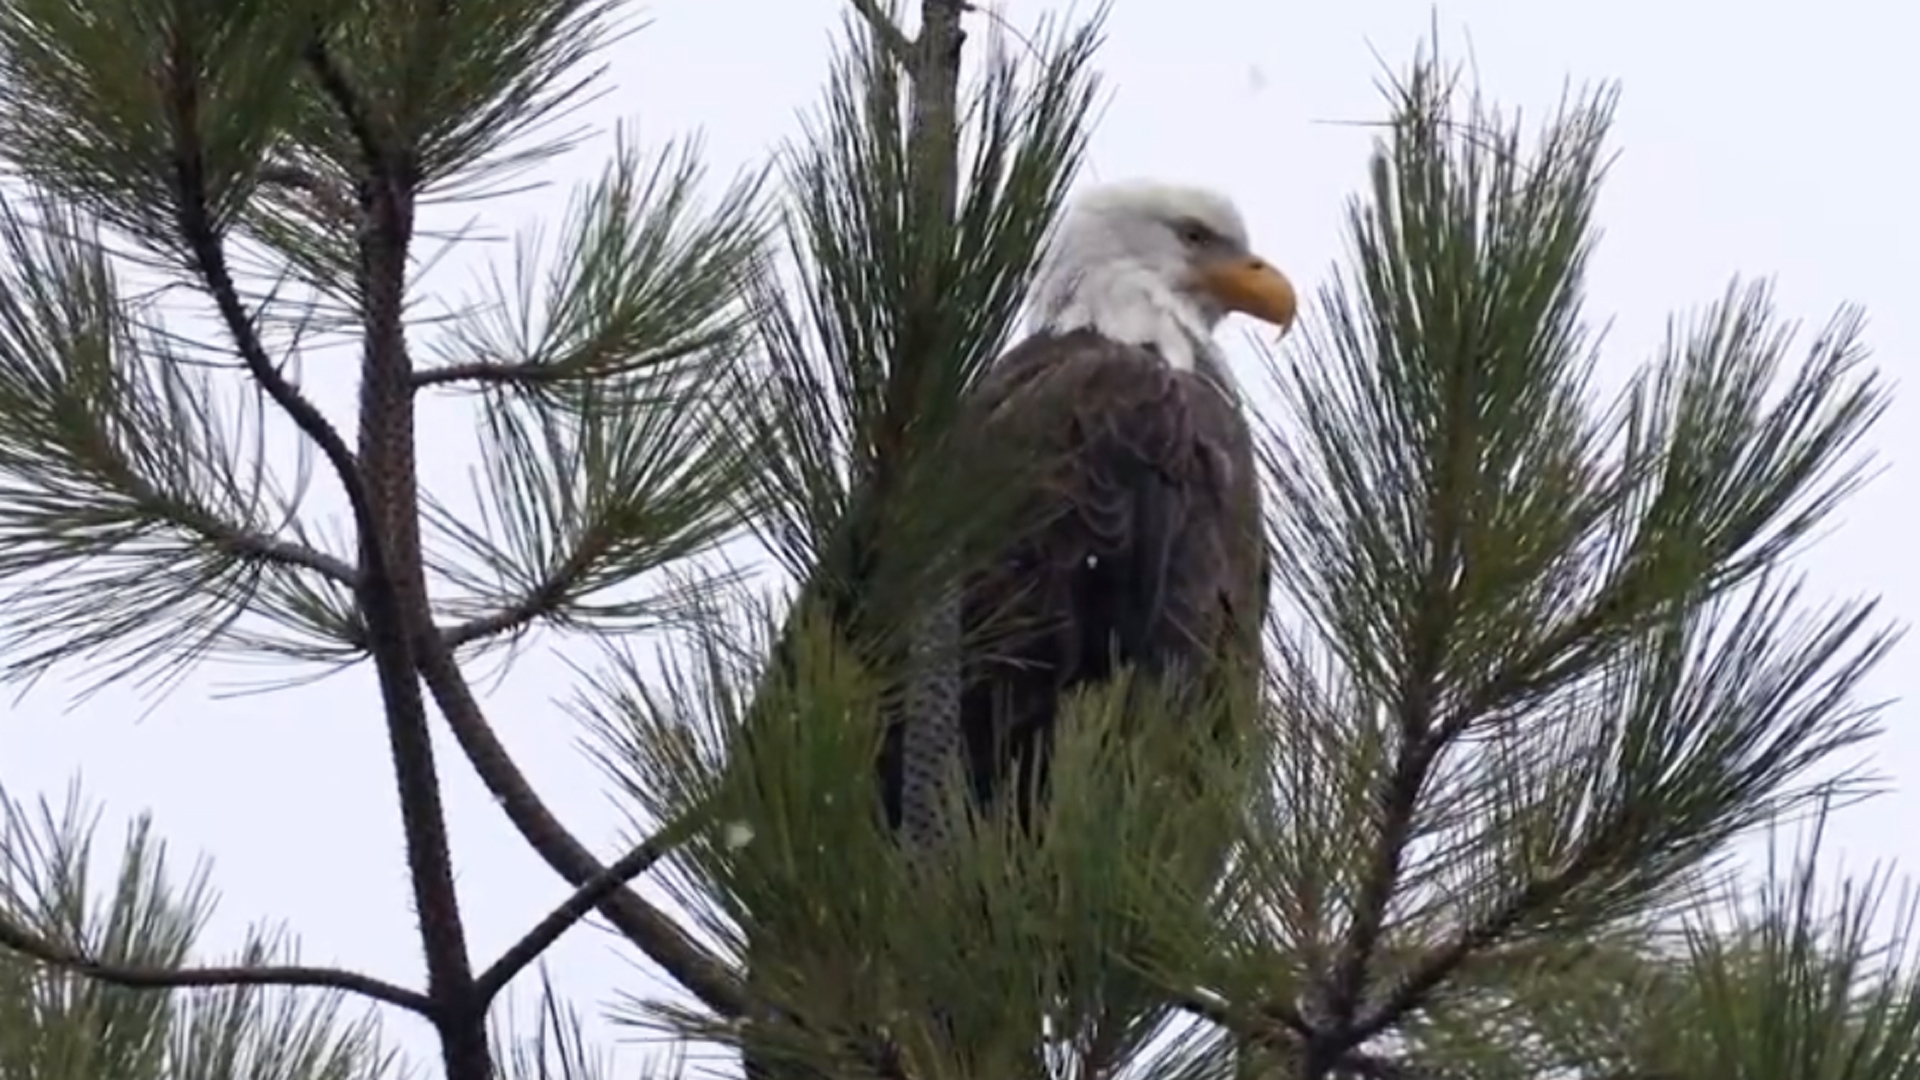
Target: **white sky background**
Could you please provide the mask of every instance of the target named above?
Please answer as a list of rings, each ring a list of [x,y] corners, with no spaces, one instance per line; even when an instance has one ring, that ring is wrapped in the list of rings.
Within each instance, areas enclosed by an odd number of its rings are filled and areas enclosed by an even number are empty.
[[[1088,178],[1158,177],[1204,182],[1232,193],[1246,211],[1258,247],[1310,291],[1339,254],[1342,202],[1361,184],[1369,133],[1337,122],[1379,119],[1379,57],[1399,71],[1436,20],[1450,57],[1473,56],[1490,96],[1539,116],[1557,101],[1566,81],[1619,80],[1624,91],[1613,141],[1621,154],[1601,202],[1605,237],[1593,268],[1590,314],[1611,323],[1608,381],[1652,353],[1669,313],[1716,300],[1733,274],[1774,275],[1782,311],[1818,325],[1843,301],[1866,305],[1875,357],[1896,380],[1919,349],[1920,232],[1910,195],[1920,75],[1907,74],[1920,8],[1874,0],[1830,0],[1818,5],[1726,0],[1552,4],[1494,0],[1347,0],[1331,4],[1117,0],[1099,63],[1107,86]],[[416,986],[422,981],[385,742],[369,671],[267,696],[215,699],[222,684],[260,672],[206,669],[148,714],[132,694],[106,693],[68,712],[65,687],[49,682],[0,716],[0,782],[18,799],[59,793],[79,773],[114,835],[128,816],[149,809],[176,856],[211,855],[223,905],[208,945],[227,946],[254,920],[284,921],[301,935],[304,961],[350,966]],[[817,99],[841,0],[663,0],[646,10],[653,22],[611,55],[615,89],[586,117],[599,125],[635,118],[645,144],[703,129],[716,180],[761,159]],[[1806,560],[1819,593],[1881,593],[1891,616],[1920,619],[1920,584],[1903,525],[1920,495],[1920,406],[1902,396],[1873,438],[1887,471],[1841,513],[1840,527]],[[476,962],[486,963],[567,892],[513,831],[447,739],[440,742],[463,904]],[[492,720],[551,807],[611,859],[620,817],[556,701],[569,695],[573,677],[547,650],[536,648],[505,681],[483,683]],[[1897,702],[1872,757],[1896,791],[1841,818],[1835,835],[1852,866],[1891,857],[1920,872],[1920,759],[1920,737]],[[550,955],[552,972],[587,1013],[621,989],[645,993],[649,978],[599,930],[579,930]],[[552,172],[564,185],[480,208],[495,233],[559,212],[572,182],[593,179],[606,143],[578,152]],[[464,485],[466,437],[456,409],[435,409],[420,434],[429,481]],[[334,352],[310,361],[305,381],[345,424],[353,360]],[[498,244],[463,248],[429,279],[455,301]],[[1874,677],[1874,696],[1909,699],[1918,688],[1909,646]],[[389,1026],[433,1073],[437,1062],[424,1027],[402,1019]],[[1047,6],[1040,0],[1007,0],[1003,13],[1022,29]],[[566,655],[591,661],[592,649],[575,641]]]

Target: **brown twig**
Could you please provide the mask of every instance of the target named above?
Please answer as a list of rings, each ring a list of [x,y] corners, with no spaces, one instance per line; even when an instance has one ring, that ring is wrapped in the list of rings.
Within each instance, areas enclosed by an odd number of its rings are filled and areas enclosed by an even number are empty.
[[[165,521],[194,534],[225,552],[255,561],[312,571],[350,588],[355,587],[359,578],[357,569],[343,560],[312,548],[241,528],[199,506],[184,505],[156,489],[142,477],[130,475],[123,480],[123,490],[157,519]]]
[[[477,991],[483,1000],[490,1000],[521,971],[614,892],[651,867],[665,852],[667,844],[657,835],[646,840],[576,891],[480,974],[476,981]]]
[[[531,387],[571,381],[582,382],[614,379],[692,357],[723,339],[721,334],[704,334],[637,355],[621,355],[620,350],[598,341],[562,356],[538,361],[509,361],[486,359],[445,365],[414,372],[411,378],[415,389],[468,382],[480,385]]]
[[[344,970],[301,966],[249,966],[181,968],[173,969],[134,967],[101,962],[48,940],[0,918],[0,946],[49,966],[79,974],[104,983],[138,989],[169,989],[256,986],[275,986],[341,990],[385,1002],[424,1016],[432,1017],[434,1004],[426,995],[359,973]]]
[[[597,542],[599,530],[589,529],[577,549],[524,597],[496,612],[441,630],[441,638],[451,647],[456,649],[471,642],[515,630],[557,610],[575,586],[605,553],[606,544]]]
[[[213,225],[206,199],[203,164],[199,146],[191,144],[197,132],[190,128],[184,134],[175,173],[179,200],[176,223],[194,258],[196,270],[249,373],[275,403],[320,450],[340,480],[358,522],[371,522],[366,496],[354,454],[324,414],[285,377],[266,352],[253,319],[242,301],[226,259],[223,240]]]

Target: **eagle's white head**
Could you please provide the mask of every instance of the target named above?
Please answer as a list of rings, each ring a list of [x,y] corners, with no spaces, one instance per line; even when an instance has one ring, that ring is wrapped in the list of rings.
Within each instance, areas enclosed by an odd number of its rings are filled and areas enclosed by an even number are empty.
[[[1292,322],[1298,305],[1293,286],[1283,274],[1251,252],[1243,216],[1226,196],[1200,188],[1136,181],[1098,186],[1068,206],[1030,292],[1030,331],[1062,333],[1086,328],[1127,344],[1154,346],[1170,365],[1187,371],[1205,365],[1226,374],[1211,333],[1227,314],[1239,312],[1283,328]]]

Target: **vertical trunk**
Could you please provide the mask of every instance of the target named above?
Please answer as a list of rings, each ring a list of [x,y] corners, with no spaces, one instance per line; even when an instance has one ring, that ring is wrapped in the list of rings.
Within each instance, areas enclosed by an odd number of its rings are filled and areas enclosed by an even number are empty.
[[[423,692],[417,677],[412,642],[429,616],[419,526],[411,368],[403,324],[407,253],[414,219],[411,188],[390,162],[373,162],[362,195],[361,280],[365,342],[361,374],[359,458],[377,534],[361,538],[365,586],[360,594],[383,698],[401,808],[412,885],[447,1080],[492,1080],[494,1074],[485,1027],[485,1012],[477,996],[451,865],[450,848]]]

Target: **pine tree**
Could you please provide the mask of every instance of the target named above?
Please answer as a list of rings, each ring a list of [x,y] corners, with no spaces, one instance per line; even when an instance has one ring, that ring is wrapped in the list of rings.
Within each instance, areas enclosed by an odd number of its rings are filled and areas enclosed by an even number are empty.
[[[407,289],[422,199],[473,191],[565,147],[538,132],[592,86],[582,69],[617,24],[611,1],[18,1],[0,15],[0,152],[12,179],[0,218],[0,577],[8,594],[0,663],[17,680],[82,663],[99,680],[173,677],[212,654],[373,667],[382,689],[427,974],[424,990],[297,964],[268,938],[220,968],[189,962],[202,885],[175,894],[137,833],[104,916],[86,879],[81,819],[10,811],[0,920],[0,1077],[386,1077],[395,1066],[370,1027],[335,1024],[343,992],[428,1019],[449,1080],[607,1074],[565,1004],[547,994],[530,1041],[503,1040],[499,996],[565,930],[595,911],[700,1004],[647,1003],[631,1020],[747,1051],[764,1073],[905,1080],[1006,1076],[1776,1078],[1920,1076],[1920,970],[1873,931],[1880,879],[1820,896],[1809,852],[1743,904],[1725,862],[1735,841],[1858,790],[1834,765],[1874,729],[1854,690],[1893,641],[1868,604],[1808,601],[1791,559],[1866,473],[1861,441],[1886,402],[1848,311],[1797,350],[1762,287],[1740,284],[1688,319],[1622,391],[1602,393],[1583,285],[1612,97],[1580,96],[1531,132],[1465,92],[1426,54],[1394,86],[1363,190],[1348,208],[1349,250],[1296,335],[1264,360],[1274,406],[1264,438],[1277,597],[1255,745],[1196,749],[1170,705],[1114,686],[1072,704],[1042,818],[1028,831],[943,806],[937,847],[889,836],[878,816],[874,763],[889,717],[916,718],[955,646],[946,601],[980,530],[998,527],[1000,483],[952,468],[952,424],[972,382],[1014,334],[1023,288],[1079,162],[1094,94],[1099,17],[974,42],[970,4],[922,0],[919,23],[858,0],[822,109],[772,172],[713,189],[689,148],[643,153],[623,140],[549,252],[527,245],[482,313],[440,327],[412,317]],[[589,633],[610,650],[575,702],[650,836],[608,862],[553,817],[494,736],[466,671],[476,654],[538,629]],[[430,702],[526,841],[577,892],[501,957],[475,964],[462,928],[428,732]],[[413,424],[424,395],[473,391],[482,463],[476,512],[420,487]],[[353,439],[301,389],[299,358],[339,342],[359,350]],[[293,432],[343,498],[347,544],[260,447],[264,431]],[[199,338],[134,289],[142,276],[209,300],[216,333]],[[735,538],[756,539],[798,588],[758,589],[714,557]],[[646,902],[628,883],[649,872],[671,889],[689,924]]]

